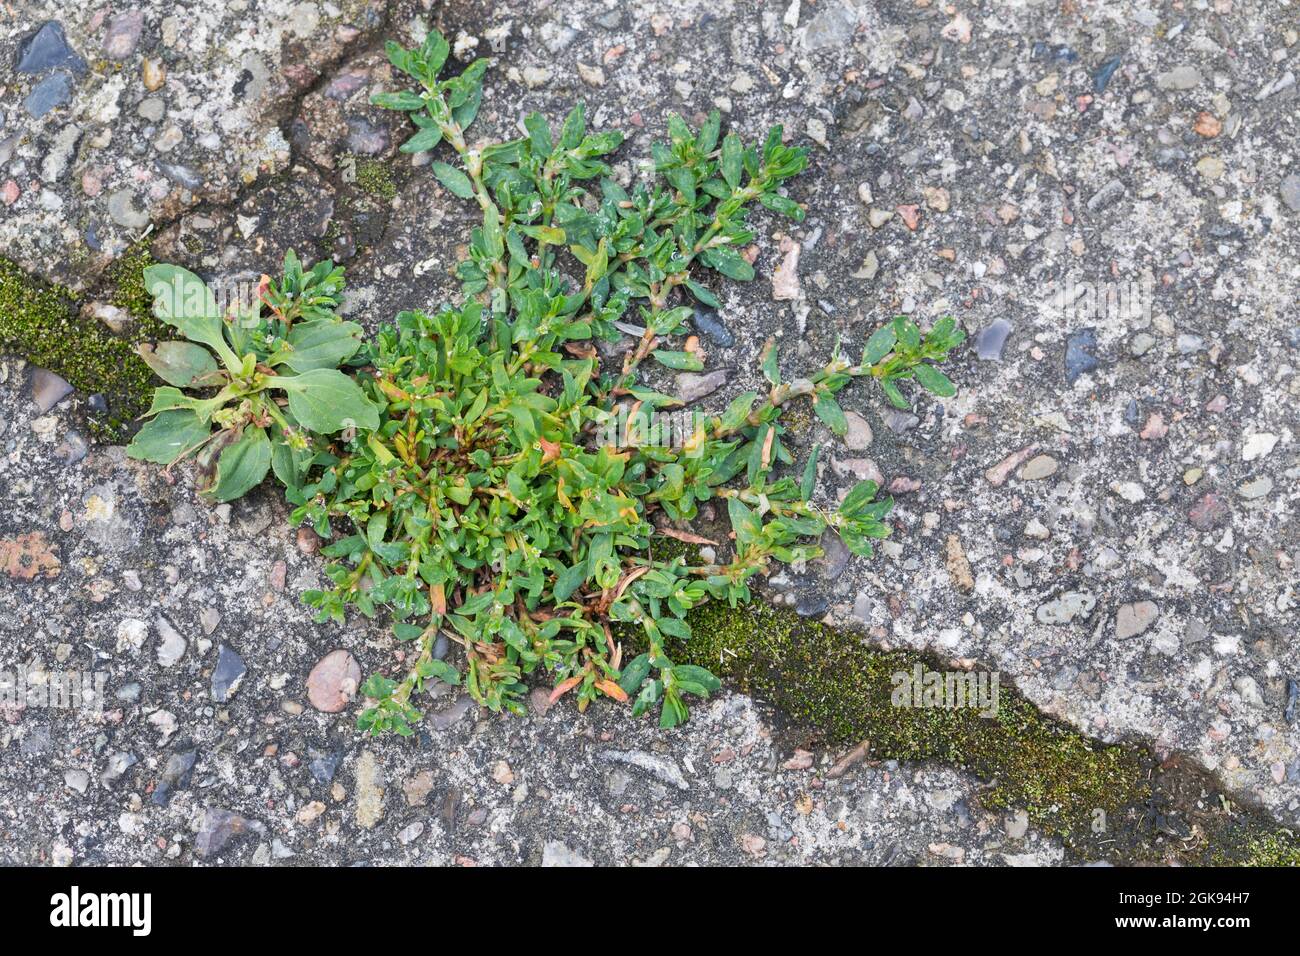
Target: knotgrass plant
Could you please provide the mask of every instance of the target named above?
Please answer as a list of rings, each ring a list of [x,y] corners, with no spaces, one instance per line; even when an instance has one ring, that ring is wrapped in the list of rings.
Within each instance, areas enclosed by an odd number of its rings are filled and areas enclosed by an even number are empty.
[[[786,403],[806,396],[820,419],[839,436],[848,426],[835,395],[854,378],[876,379],[893,405],[908,407],[899,383],[911,379],[942,397],[955,390],[934,365],[965,337],[949,317],[923,332],[903,316],[875,331],[856,364],[838,353],[811,376],[782,382],[775,343],[768,341],[759,361],[770,390],[737,395],[719,416],[697,416],[684,443],[650,443],[620,425],[629,415],[683,404],[645,384],[645,362],[685,371],[704,368],[692,337],[681,350],[658,347],[684,331],[694,306],[721,307],[703,279],[710,271],[741,282],[755,277],[745,250],[755,238],[746,221],[756,205],[799,221],[805,212],[782,188],[808,164],[805,150],[786,146],[779,126],[757,145],[722,132],[716,110],[698,130],[671,116],[667,142],[652,147],[655,181],[624,189],[603,160],[623,143],[619,131],[589,131],[581,104],[555,130],[536,112],[525,119],[523,137],[474,146],[465,137],[481,103],[485,59],[443,80],[449,44],[436,30],[416,50],[388,44],[388,57],[414,88],[377,95],[376,105],[405,112],[418,130],[400,149],[412,154],[448,145],[455,163],[432,162],[432,172],[453,195],[478,205],[483,217],[457,270],[464,300],[434,312],[404,311],[370,341],[336,315],[343,276],[328,262],[304,272],[291,253],[279,283],[265,279],[258,302],[223,317],[199,277],[173,266],[156,266],[146,278],[158,295],[157,313],[190,341],[161,344],[143,355],[166,381],[129,453],[164,465],[197,454],[206,495],[220,501],[240,496],[273,471],[294,508],[291,517],[324,537],[330,587],[303,594],[320,619],[343,623],[349,606],[369,617],[388,608],[396,638],[411,645],[406,674],[369,678],[361,730],[411,734],[419,692],[430,679],[459,684],[489,709],[523,712],[527,674],[541,670],[553,684],[552,701],[571,692],[580,711],[600,696],[630,702],[634,717],[657,707],[665,729],[688,718],[687,696],[707,697],[720,683],[705,667],[673,663],[672,641],[691,639],[686,613],[703,601],[751,601],[751,580],[775,562],[803,562],[820,555],[819,536],[833,528],[854,553],[870,556],[893,503],[870,481],[859,482],[833,510],[813,502],[818,455],[797,471],[779,418]],[[725,507],[734,539],[707,563],[667,556],[657,537],[714,545],[688,529],[704,501]],[[616,340],[637,316],[636,340],[616,367],[606,367],[593,340]],[[640,628],[647,651],[627,661],[611,626]],[[464,648],[464,672],[436,655],[440,632]]]

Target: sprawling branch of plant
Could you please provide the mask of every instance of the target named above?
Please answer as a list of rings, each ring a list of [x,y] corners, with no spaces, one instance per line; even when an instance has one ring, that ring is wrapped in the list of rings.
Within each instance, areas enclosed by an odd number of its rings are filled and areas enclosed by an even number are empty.
[[[555,133],[538,113],[525,118],[525,136],[506,142],[471,146],[464,135],[478,110],[486,61],[476,61],[458,76],[439,80],[449,47],[436,31],[416,50],[389,44],[389,58],[418,88],[375,96],[377,105],[407,112],[418,131],[401,149],[416,153],[449,144],[456,165],[436,160],[432,173],[457,197],[475,201],[484,216],[457,271],[465,301],[430,314],[408,310],[364,344],[356,326],[333,317],[342,278],[329,262],[304,273],[290,256],[282,283],[265,282],[262,298],[246,315],[220,317],[198,277],[167,265],[148,278],[160,288],[159,312],[192,342],[166,343],[146,357],[174,388],[162,388],[131,454],[168,465],[194,452],[216,477],[206,488],[220,501],[239,496],[273,470],[294,507],[293,522],[310,524],[324,539],[331,587],[303,594],[322,620],[344,621],[349,605],[369,617],[386,606],[409,667],[398,679],[374,674],[362,690],[374,703],[358,720],[362,730],[408,734],[419,715],[412,701],[428,679],[464,684],[475,700],[494,710],[522,711],[526,675],[543,670],[554,684],[553,699],[572,692],[581,711],[599,696],[631,701],[634,716],[659,705],[661,727],[671,727],[688,717],[685,695],[707,696],[719,683],[705,668],[673,664],[669,641],[689,639],[688,610],[706,600],[749,601],[751,578],[779,562],[802,562],[820,555],[817,538],[832,527],[855,554],[871,555],[873,540],[887,535],[891,500],[876,501],[876,483],[861,481],[835,509],[815,503],[816,454],[795,478],[780,416],[785,403],[805,396],[831,431],[843,436],[848,423],[834,395],[855,377],[876,379],[894,405],[908,406],[898,383],[911,378],[942,397],[955,389],[935,367],[964,336],[948,318],[925,333],[901,316],[872,335],[856,365],[837,354],[812,376],[783,383],[773,341],[760,357],[769,392],[740,394],[719,416],[701,416],[682,444],[643,441],[627,423],[682,402],[643,383],[645,360],[676,370],[704,368],[693,336],[680,351],[660,346],[684,330],[694,299],[713,309],[720,302],[701,280],[707,270],[744,282],[755,275],[742,250],[754,239],[745,219],[756,204],[800,221],[804,210],[780,190],[807,164],[804,150],[786,147],[776,126],[761,145],[746,147],[733,132],[721,138],[718,112],[696,132],[674,115],[667,143],[653,146],[655,181],[623,189],[602,159],[622,143],[620,132],[588,132],[581,104]],[[687,530],[703,501],[725,506],[735,540],[726,548]],[[604,368],[592,339],[616,341],[631,312],[644,330],[617,368]],[[666,539],[715,545],[713,561],[699,565],[670,553]],[[619,624],[641,630],[647,651],[626,662],[611,627]],[[436,654],[440,633],[463,647],[464,674]],[[186,387],[217,392],[202,399],[178,391]]]

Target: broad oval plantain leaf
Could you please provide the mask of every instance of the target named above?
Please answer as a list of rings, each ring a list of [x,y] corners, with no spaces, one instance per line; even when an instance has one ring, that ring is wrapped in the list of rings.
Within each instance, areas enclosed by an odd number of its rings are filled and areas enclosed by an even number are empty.
[[[215,298],[201,278],[180,266],[165,264],[156,264],[143,269],[144,286],[153,298],[155,315],[180,331],[186,338],[209,346],[217,350],[228,350],[222,332],[223,322]]]
[[[177,460],[183,452],[197,445],[208,437],[211,429],[208,423],[191,409],[169,409],[161,412],[144,425],[127,447],[128,457],[163,464],[170,464]]]
[[[279,361],[296,372],[305,372],[321,368],[336,368],[355,354],[361,345],[360,335],[363,330],[359,324],[331,319],[320,319],[296,324],[286,339],[291,350]]]
[[[263,427],[246,428],[240,438],[222,451],[218,460],[214,486],[206,493],[216,502],[226,502],[241,497],[264,479],[270,467],[272,454],[271,443]]]
[[[378,411],[355,382],[345,374],[335,369],[316,369],[294,376],[282,376],[271,379],[270,383],[287,391],[290,411],[296,420],[308,430],[324,434],[332,434],[351,426],[371,430],[379,427]]]
[[[141,358],[156,374],[170,385],[184,388],[193,386],[198,378],[217,371],[218,366],[210,351],[201,345],[192,342],[174,341],[163,341],[154,346],[141,342],[136,349]]]

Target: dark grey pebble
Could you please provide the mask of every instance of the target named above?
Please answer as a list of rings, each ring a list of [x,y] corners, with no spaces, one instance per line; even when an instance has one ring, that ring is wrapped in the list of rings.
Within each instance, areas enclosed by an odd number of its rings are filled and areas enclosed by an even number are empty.
[[[977,334],[974,344],[978,357],[982,360],[1000,361],[1006,342],[1013,330],[1011,323],[1004,319],[998,318]]]
[[[1093,78],[1094,91],[1099,95],[1104,93],[1111,79],[1121,64],[1123,58],[1118,56],[1103,63],[1097,70]]]
[[[1049,58],[1054,61],[1062,63],[1071,63],[1078,60],[1078,53],[1065,44],[1058,44],[1054,46],[1044,41],[1036,41],[1031,50],[1031,60],[1038,60]]]
[[[693,317],[694,324],[697,329],[719,347],[728,348],[734,345],[735,341],[734,336],[721,321],[716,311],[710,309],[696,308]]]
[[[829,596],[821,593],[812,593],[799,598],[795,609],[798,614],[804,617],[819,617],[825,613],[829,605]]]
[[[190,749],[183,752],[173,753],[168,759],[160,776],[159,781],[151,796],[152,802],[159,806],[166,806],[174,791],[187,788],[197,757],[197,750]]]
[[[32,399],[41,414],[45,414],[74,391],[73,386],[60,376],[52,372],[39,368],[35,368],[32,375],[31,388]]]
[[[41,80],[33,87],[23,102],[24,108],[34,118],[40,118],[52,110],[68,102],[72,93],[72,81],[70,73],[59,71]]]
[[[1067,339],[1064,360],[1067,383],[1072,384],[1083,374],[1097,368],[1101,362],[1091,353],[1096,349],[1096,337],[1094,329],[1088,328],[1071,334]]]
[[[889,407],[880,412],[882,421],[889,429],[897,434],[901,434],[917,426],[920,421],[919,417],[911,413]]]
[[[343,751],[339,750],[326,753],[317,753],[307,766],[312,777],[319,783],[323,785],[328,785],[332,782],[344,755]]]
[[[266,829],[265,825],[257,821],[250,820],[230,811],[216,808],[207,808],[202,825],[195,838],[194,845],[195,852],[202,857],[208,857],[222,850],[234,837],[249,833],[265,834]]]
[[[227,645],[223,644],[219,647],[217,664],[211,679],[211,691],[214,701],[222,703],[227,701],[239,682],[245,676],[247,669],[241,656]]]
[[[58,21],[48,21],[18,44],[16,69],[18,73],[36,74],[61,67],[83,74],[87,69],[87,63],[68,43],[63,27]]]

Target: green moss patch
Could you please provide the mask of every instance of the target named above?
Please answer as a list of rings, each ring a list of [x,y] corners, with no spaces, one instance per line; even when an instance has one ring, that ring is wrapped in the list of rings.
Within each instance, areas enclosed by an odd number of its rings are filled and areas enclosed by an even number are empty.
[[[169,337],[164,326],[152,316],[150,299],[144,288],[142,270],[152,261],[146,248],[137,247],[114,263],[93,298],[109,302],[127,312],[134,319],[128,332],[115,334],[96,318],[81,314],[83,297],[29,275],[13,263],[0,257],[0,350],[16,354],[36,365],[58,374],[84,394],[103,394],[109,411],[88,418],[88,430],[101,441],[120,441],[130,433],[134,420],[147,409],[154,380],[153,374],[134,352],[136,343]]]
[[[379,199],[390,201],[397,195],[398,187],[389,164],[373,159],[367,159],[356,162],[356,184],[360,190]]]
[[[935,657],[909,650],[880,651],[861,637],[761,602],[735,609],[713,602],[691,612],[693,638],[671,649],[675,661],[701,664],[777,709],[790,723],[791,734],[847,747],[868,740],[870,760],[936,761],[969,771],[988,783],[979,798],[984,807],[1025,810],[1038,828],[1061,839],[1076,857],[1134,863],[1293,865],[1300,863],[1300,844],[1263,813],[1235,805],[1220,793],[1212,776],[1184,762],[1159,763],[1147,748],[1129,743],[1108,744],[1089,737],[1039,711],[1000,675],[997,716],[985,717],[975,708],[894,707],[895,674],[922,671],[952,672],[951,666]]]

